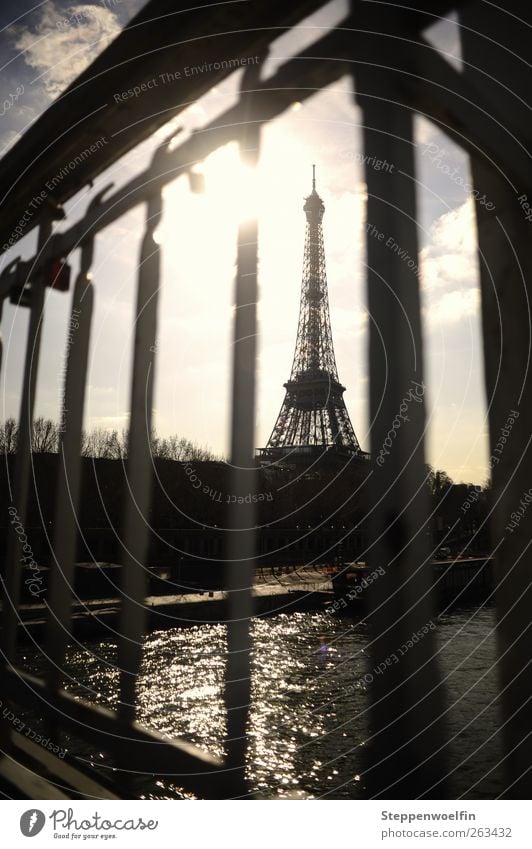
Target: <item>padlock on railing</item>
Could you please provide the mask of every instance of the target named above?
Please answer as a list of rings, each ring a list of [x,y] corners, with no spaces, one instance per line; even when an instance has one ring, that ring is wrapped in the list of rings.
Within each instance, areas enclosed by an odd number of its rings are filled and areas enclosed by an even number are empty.
[[[57,257],[51,260],[45,279],[45,285],[54,289],[65,292],[69,290],[70,284],[71,268],[67,263],[66,259],[62,257]]]

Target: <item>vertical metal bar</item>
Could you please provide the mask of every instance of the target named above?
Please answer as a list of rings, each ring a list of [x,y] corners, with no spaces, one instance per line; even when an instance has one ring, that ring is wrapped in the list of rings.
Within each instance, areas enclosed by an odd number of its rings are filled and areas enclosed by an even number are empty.
[[[3,362],[4,346],[2,334],[0,332],[0,375]],[[3,316],[4,302],[4,298],[0,296],[0,323],[1,323]]]
[[[94,294],[90,271],[93,252],[93,241],[91,237],[82,247],[80,268],[74,290],[67,343],[67,366],[64,388],[57,489],[55,510],[54,551],[54,563],[52,567],[47,630],[47,683],[51,690],[57,690],[61,680],[61,671],[68,639],[77,537],[77,514],[79,502],[81,467],[81,443],[88,357]]]
[[[227,550],[227,659],[225,683],[225,702],[227,714],[227,766],[232,772],[232,795],[247,794],[246,773],[247,728],[251,697],[250,655],[251,651],[251,622],[253,614],[253,589],[257,540],[255,503],[248,496],[257,489],[257,464],[255,460],[255,415],[256,401],[258,225],[255,212],[240,223],[238,234],[233,341],[230,462],[231,470],[229,481],[232,494],[237,496],[236,503],[231,506],[228,523],[230,529]],[[253,94],[260,76],[262,62],[257,66],[249,66],[244,73],[241,84],[242,97],[246,105],[247,118],[240,144],[240,154],[243,162],[251,167],[257,166],[260,150],[260,124],[255,120]],[[256,203],[253,182],[242,177],[241,189],[248,193],[249,209]]]
[[[532,184],[512,184],[513,155],[519,156],[521,143],[529,124],[521,102],[530,92],[531,70],[523,65],[518,47],[526,36],[524,23],[530,25],[531,9],[519,9],[520,16],[508,26],[502,44],[499,36],[501,15],[495,10],[479,18],[479,3],[461,10],[464,74],[469,83],[477,87],[493,107],[494,123],[499,120],[508,130],[506,153],[507,170],[497,171],[481,150],[471,162],[477,214],[485,378],[489,417],[491,492],[490,537],[495,556],[494,572],[497,619],[498,672],[500,677],[501,730],[504,737],[504,780],[500,795],[506,798],[529,799],[532,792],[532,567],[531,558],[532,530],[532,485],[532,222],[529,218]],[[484,50],[487,38],[497,47],[497,79],[490,76],[492,56]],[[515,97],[506,96],[509,89]]]
[[[256,308],[257,296],[257,220],[244,223],[239,227],[233,342],[231,433],[231,459],[230,492],[238,498],[230,513],[228,550],[227,589],[229,594],[228,615],[228,649],[225,696],[227,711],[227,760],[229,768],[241,771],[235,778],[235,784],[245,790],[244,774],[246,745],[246,730],[251,695],[250,662],[251,641],[250,628],[253,611],[252,592],[255,569],[256,540],[255,525],[255,506],[252,500],[245,500],[245,496],[254,491],[256,486],[256,472],[254,458],[256,342],[257,324]]]
[[[414,172],[413,118],[411,112],[402,106],[392,78],[357,74],[358,100],[363,110],[364,144],[368,193],[366,229],[368,305],[371,319],[369,344],[371,445],[373,467],[370,484],[370,502],[373,506],[371,530],[372,541],[368,559],[374,568],[383,567],[386,572],[371,586],[369,620],[371,639],[370,654],[374,680],[371,689],[372,738],[369,748],[366,778],[372,795],[406,799],[426,793],[441,798],[445,760],[437,753],[446,740],[442,722],[443,700],[439,672],[434,657],[434,610],[431,595],[432,577],[427,536],[428,495],[423,446],[425,419],[419,284],[417,273],[419,267]],[[381,159],[393,164],[391,171],[372,169],[371,162]],[[414,634],[418,634],[414,646],[402,652]]]
[[[20,411],[18,439],[13,502],[12,506],[17,513],[12,515],[18,521],[18,525],[12,524],[9,530],[6,560],[6,571],[3,583],[3,611],[2,648],[7,662],[12,664],[15,656],[17,641],[18,608],[19,604],[22,566],[22,545],[20,539],[26,532],[27,509],[32,451],[33,416],[37,375],[39,362],[45,293],[44,285],[41,281],[31,282],[31,302]],[[52,226],[51,218],[40,224],[37,254],[43,249],[51,234]],[[22,528],[22,532],[15,530],[15,526]]]
[[[127,459],[126,463],[128,488],[125,508],[123,541],[124,553],[122,564],[122,593],[119,652],[120,684],[120,697],[119,714],[127,721],[133,721],[135,714],[135,697],[136,681],[140,665],[146,613],[144,605],[147,584],[145,566],[148,542],[148,513],[150,504],[152,471],[151,456],[152,412],[155,360],[160,263],[160,248],[154,237],[154,232],[159,222],[162,211],[162,196],[158,193],[148,199],[146,229],[141,248],[136,311],[131,396],[131,408]]]

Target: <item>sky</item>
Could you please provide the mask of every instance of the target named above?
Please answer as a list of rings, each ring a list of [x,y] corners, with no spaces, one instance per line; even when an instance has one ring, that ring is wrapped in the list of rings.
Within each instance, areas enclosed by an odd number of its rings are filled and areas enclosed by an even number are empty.
[[[368,331],[365,285],[365,188],[360,118],[350,77],[293,107],[264,130],[258,175],[259,260],[259,384],[256,446],[266,445],[284,396],[283,384],[290,374],[297,327],[305,229],[304,198],[311,190],[311,163],[317,163],[317,189],[325,203],[324,232],[332,330],[340,381],[346,386],[345,400],[362,449],[369,450],[367,357]],[[191,194],[187,179],[180,178],[166,188],[161,226],[162,266],[154,421],[160,436],[177,433],[226,456],[228,449],[232,309],[236,234],[239,216],[238,159],[235,148],[223,148],[204,162],[205,193]],[[473,206],[468,159],[436,126],[421,118],[415,119],[427,418],[426,460],[458,481],[481,483],[487,479],[487,423],[481,348],[480,303]],[[143,4],[141,0],[106,0],[83,4],[48,0],[36,5],[10,0],[2,4],[0,42],[4,107],[0,122],[0,157],[63,90],[118,33]],[[95,302],[85,414],[85,425],[121,429],[127,425],[136,273],[144,213],[139,206],[97,237],[94,266]],[[66,205],[67,227],[81,217],[92,196],[107,183],[123,184],[146,166],[157,142],[179,123],[185,134],[211,120],[236,101],[241,70],[113,166]],[[62,376],[71,295],[48,291],[35,413],[59,420]],[[27,311],[7,305],[1,326],[5,347],[0,419],[18,415],[21,371],[27,328]],[[342,19],[348,9],[345,0],[335,0],[294,32],[278,39],[262,73],[266,79],[282,61],[297,53]],[[432,26],[426,37],[460,70],[459,27],[453,19]],[[0,259],[0,269],[15,256],[30,257],[36,247],[33,233]]]

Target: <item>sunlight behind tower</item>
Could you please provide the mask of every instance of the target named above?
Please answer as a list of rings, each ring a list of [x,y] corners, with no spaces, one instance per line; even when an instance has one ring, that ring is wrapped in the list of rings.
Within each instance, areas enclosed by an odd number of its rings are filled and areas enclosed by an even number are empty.
[[[233,143],[227,145],[210,155],[198,168],[196,173],[201,174],[204,184],[205,199],[211,208],[219,209],[220,213],[233,219],[237,224],[257,216],[258,210],[258,201],[262,196],[257,169],[248,163],[240,156],[238,146]]]

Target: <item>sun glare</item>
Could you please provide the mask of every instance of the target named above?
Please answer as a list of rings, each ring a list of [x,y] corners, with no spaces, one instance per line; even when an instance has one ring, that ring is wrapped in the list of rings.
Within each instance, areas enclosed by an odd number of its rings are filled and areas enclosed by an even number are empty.
[[[212,205],[225,217],[229,217],[237,223],[256,217],[259,213],[259,207],[262,195],[260,181],[260,171],[258,167],[250,166],[242,160],[237,144],[233,143],[219,149],[205,159],[199,170],[204,178],[204,195],[205,203]]]
[[[203,204],[236,224],[255,216],[265,223],[277,219],[284,206],[291,206],[293,198],[303,199],[311,190],[312,162],[318,162],[318,173],[320,173],[320,155],[304,142],[274,126],[266,134],[257,166],[253,167],[243,161],[237,142],[230,143],[212,153],[197,168],[204,181]],[[297,221],[300,210],[297,205],[293,204],[292,215]]]

